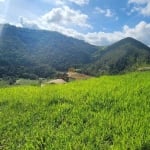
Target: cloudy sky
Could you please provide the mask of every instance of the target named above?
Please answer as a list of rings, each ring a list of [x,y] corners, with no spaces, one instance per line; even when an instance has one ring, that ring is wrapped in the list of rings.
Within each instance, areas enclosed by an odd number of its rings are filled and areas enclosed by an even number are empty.
[[[17,26],[30,28],[37,29],[44,29],[48,30],[57,31],[66,35],[81,39],[92,44],[97,45],[107,45],[112,43],[121,39],[129,36],[141,41],[150,46],[150,0],[0,0],[0,23],[9,23]]]

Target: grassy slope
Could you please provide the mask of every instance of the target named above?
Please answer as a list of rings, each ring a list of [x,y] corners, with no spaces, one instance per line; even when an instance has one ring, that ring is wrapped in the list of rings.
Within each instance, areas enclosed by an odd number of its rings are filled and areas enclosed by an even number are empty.
[[[118,76],[105,76],[84,81],[78,81],[63,85],[53,85],[41,88],[39,87],[17,87],[1,89],[0,90],[0,149],[9,149],[14,150],[19,149],[57,149],[73,149],[78,150],[82,149],[105,150],[109,149],[118,150],[129,150],[149,148],[150,140],[150,90],[150,72],[144,72],[142,73],[134,73]]]

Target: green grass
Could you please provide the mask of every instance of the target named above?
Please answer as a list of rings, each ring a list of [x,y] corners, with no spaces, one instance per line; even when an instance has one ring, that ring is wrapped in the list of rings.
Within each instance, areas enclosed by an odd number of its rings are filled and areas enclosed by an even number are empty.
[[[126,75],[110,76],[105,76],[82,81],[77,81],[62,85],[52,85],[40,88],[40,87],[27,86],[4,88],[0,89],[0,149],[3,150],[45,150],[90,150],[150,150],[150,72],[143,72],[141,73],[131,73]]]

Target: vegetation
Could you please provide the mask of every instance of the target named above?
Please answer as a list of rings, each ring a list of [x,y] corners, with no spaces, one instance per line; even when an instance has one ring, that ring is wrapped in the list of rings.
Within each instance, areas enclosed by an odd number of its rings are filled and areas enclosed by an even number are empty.
[[[92,64],[87,67],[86,66],[83,70],[88,73],[90,73],[94,75],[107,74],[118,74],[137,70],[138,67],[150,65],[150,48],[142,43],[132,38],[129,38],[129,37],[115,43],[110,46],[104,48],[104,50],[98,51],[95,56],[95,60]]]
[[[78,66],[92,62],[91,61],[91,53],[97,50],[97,48],[83,41],[75,39],[68,37],[56,32],[44,31],[38,30],[34,30],[22,28],[18,28],[13,26],[7,25],[1,25],[0,30],[2,30],[0,37],[0,78],[7,77],[26,78],[35,79],[39,77],[55,77],[56,71],[66,71],[70,67]]]
[[[0,36],[0,78],[21,78],[32,79],[36,80],[40,77],[45,78],[49,77],[56,78],[58,72],[66,72],[69,68],[73,67],[80,70],[81,73],[85,73],[91,75],[112,74],[116,74],[124,72],[136,70],[137,68],[145,65],[150,64],[150,48],[135,39],[129,38],[124,39],[110,46],[105,47],[103,46],[100,47],[91,45],[80,40],[75,39],[68,37],[56,32],[45,31],[20,28],[8,25],[0,25],[0,29],[2,32]]]
[[[113,76],[104,76],[82,81],[77,81],[62,85],[52,85],[41,88],[36,86],[14,87],[0,89],[0,149],[4,150],[6,149],[17,150],[15,149],[23,150],[36,149],[34,150],[51,149],[68,149],[111,150],[148,150],[150,146],[150,101],[150,91],[149,93],[150,85],[150,72],[131,73],[130,74]]]

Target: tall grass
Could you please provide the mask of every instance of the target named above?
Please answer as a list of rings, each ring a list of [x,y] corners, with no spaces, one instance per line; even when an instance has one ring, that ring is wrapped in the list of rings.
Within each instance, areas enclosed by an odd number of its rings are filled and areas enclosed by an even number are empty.
[[[13,87],[0,89],[0,149],[5,150],[5,149],[16,150],[30,150],[55,149],[78,150],[82,149],[97,150],[142,150],[150,149],[150,72],[145,72],[141,73],[131,73],[126,75],[114,76],[105,76],[82,81],[77,81],[62,85],[52,85],[40,88],[41,87],[34,87],[30,86],[22,87]]]

